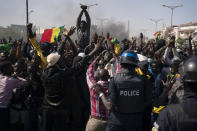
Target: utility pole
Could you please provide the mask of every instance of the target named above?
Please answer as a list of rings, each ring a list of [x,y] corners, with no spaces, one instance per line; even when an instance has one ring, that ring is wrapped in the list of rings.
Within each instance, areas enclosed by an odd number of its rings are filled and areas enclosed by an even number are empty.
[[[128,20],[128,40],[130,37],[130,20]]]
[[[28,0],[26,0],[26,26],[29,22],[29,17],[28,19],[29,15],[28,17],[29,14],[28,7]],[[29,41],[28,34],[28,30],[26,28],[27,39],[27,43]]]
[[[26,24],[30,23],[29,22],[29,19],[28,16],[29,18],[28,14],[29,16],[28,5],[28,0],[26,0]]]
[[[158,22],[159,22],[163,19],[151,19],[149,20],[155,23],[155,32],[159,31],[157,30]]]
[[[171,9],[171,28],[172,30],[172,25],[173,13],[175,9],[179,7],[183,7],[183,5],[173,6],[162,5],[163,7],[167,7],[167,8]]]

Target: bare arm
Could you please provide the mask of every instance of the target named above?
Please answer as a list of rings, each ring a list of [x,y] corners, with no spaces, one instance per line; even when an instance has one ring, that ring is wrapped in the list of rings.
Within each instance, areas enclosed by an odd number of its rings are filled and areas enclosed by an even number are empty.
[[[64,41],[63,41],[59,47],[57,53],[58,51],[58,54],[62,56],[64,53],[64,49],[66,42],[68,38],[67,36]]]
[[[73,41],[69,38],[68,37],[68,41],[72,49],[74,56],[78,55],[77,54],[77,50],[76,46],[75,46]]]
[[[169,65],[171,65],[172,62],[171,61],[169,58],[169,53],[171,49],[170,47],[167,47],[163,56],[165,62]]]
[[[111,111],[113,106],[112,107],[112,103],[108,101],[104,94],[101,96],[101,99],[103,103],[107,110]]]
[[[64,48],[67,41],[67,39],[73,49],[74,47],[73,48],[74,44],[70,38],[70,36],[74,33],[76,28],[72,26],[68,32],[66,29],[63,30],[63,34],[65,37],[64,41],[63,41],[58,50],[58,53],[61,55],[65,54],[64,53]],[[77,54],[76,53],[77,51],[73,53]]]

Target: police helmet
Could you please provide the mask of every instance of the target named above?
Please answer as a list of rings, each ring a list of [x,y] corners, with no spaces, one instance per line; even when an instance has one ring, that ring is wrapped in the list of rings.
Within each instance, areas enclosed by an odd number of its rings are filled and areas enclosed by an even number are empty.
[[[131,50],[123,52],[121,56],[120,57],[120,64],[129,64],[138,66],[138,60],[139,62],[137,54],[133,51],[129,51]]]
[[[196,57],[192,57],[187,60],[183,63],[182,62],[182,66],[181,66],[179,71],[182,77],[183,77],[183,81],[186,82],[193,83],[197,83],[197,57],[195,56]]]

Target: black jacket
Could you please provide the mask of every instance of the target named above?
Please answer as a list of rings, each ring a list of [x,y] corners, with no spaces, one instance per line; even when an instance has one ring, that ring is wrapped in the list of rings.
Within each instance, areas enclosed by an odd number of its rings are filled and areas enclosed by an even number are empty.
[[[45,89],[45,92],[43,106],[45,108],[64,108],[69,107],[69,103],[70,105],[71,103],[70,99],[72,95],[72,88],[69,84],[69,80],[68,77],[70,73],[70,70],[65,68],[61,68],[57,65],[44,69],[42,77],[43,81],[43,85]],[[66,83],[67,81],[67,85]]]
[[[197,125],[196,127],[197,121],[197,93],[191,92],[185,92],[184,96],[183,97],[183,101],[179,104],[171,105],[166,108],[160,113],[158,118],[155,124],[155,127],[159,129],[159,131],[182,131],[197,130]]]

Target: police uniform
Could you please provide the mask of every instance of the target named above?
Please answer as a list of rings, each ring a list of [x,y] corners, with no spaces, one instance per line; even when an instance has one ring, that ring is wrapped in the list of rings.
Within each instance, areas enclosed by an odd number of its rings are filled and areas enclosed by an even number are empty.
[[[196,131],[197,129],[197,103],[197,92],[196,88],[197,82],[197,57],[193,57],[184,62],[183,66],[181,66],[180,71],[181,75],[183,79],[185,92],[183,98],[182,102],[179,104],[174,104],[170,105],[161,112],[157,120],[154,124],[153,131]]]
[[[109,100],[112,104],[114,108],[110,113],[107,126],[107,131],[130,131],[132,130],[137,131],[141,131],[143,127],[143,121],[144,113],[146,108],[151,102],[151,97],[152,99],[151,92],[151,84],[146,77],[137,75],[137,73],[136,72],[126,68],[121,68],[120,73],[116,76],[110,81],[109,90]],[[135,57],[135,53],[134,55],[133,52],[126,52],[125,56],[127,57],[131,57],[131,56]],[[124,52],[121,57],[123,56],[124,58]],[[121,59],[120,62],[121,64]]]

